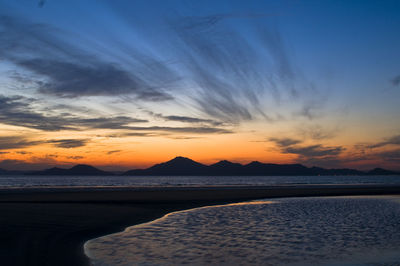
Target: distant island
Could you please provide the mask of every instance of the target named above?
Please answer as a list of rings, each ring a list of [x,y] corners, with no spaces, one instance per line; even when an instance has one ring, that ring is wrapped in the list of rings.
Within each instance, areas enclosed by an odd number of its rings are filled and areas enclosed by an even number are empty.
[[[224,160],[211,165],[205,165],[184,157],[179,156],[169,161],[144,169],[136,169],[127,171],[123,173],[119,173],[103,171],[92,166],[80,164],[68,169],[56,167],[40,171],[28,171],[30,172],[0,170],[0,175],[24,174],[33,175],[51,175],[74,176],[78,175],[85,176],[104,176],[113,175],[136,176],[316,176],[320,175],[324,176],[341,175],[400,175],[400,172],[392,171],[378,168],[368,171],[363,171],[352,169],[327,169],[319,167],[307,167],[301,164],[277,164],[263,163],[256,161],[246,164],[235,163]]]

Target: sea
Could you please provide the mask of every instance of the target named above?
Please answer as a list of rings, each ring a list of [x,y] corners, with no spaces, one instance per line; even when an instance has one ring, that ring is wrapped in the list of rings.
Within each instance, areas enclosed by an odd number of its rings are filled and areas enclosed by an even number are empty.
[[[0,175],[0,188],[13,188],[11,187],[24,188],[53,187],[147,187],[192,186],[225,186],[233,185],[257,186],[280,185],[295,185],[318,184],[380,184],[391,185],[400,184],[400,176],[46,176],[16,175]]]
[[[89,258],[94,266],[173,265],[289,265],[293,266],[308,265],[400,265],[400,196],[353,196],[262,199],[239,203],[204,207],[170,213],[159,219],[146,223],[128,227],[124,231],[90,240],[84,244],[85,253]],[[0,188],[85,187],[126,187],[229,186],[242,185],[251,186],[325,184],[392,185],[400,185],[400,176],[308,176],[240,177],[236,176],[222,177],[197,177],[169,176],[147,177],[111,176],[0,176]]]
[[[130,227],[122,232],[90,240],[84,245],[85,251],[95,266],[116,265],[120,266],[137,265],[230,265],[263,265],[267,266],[286,265],[400,265],[400,196],[353,196],[351,197],[324,197],[269,199],[218,206],[205,207],[171,213],[155,221]]]

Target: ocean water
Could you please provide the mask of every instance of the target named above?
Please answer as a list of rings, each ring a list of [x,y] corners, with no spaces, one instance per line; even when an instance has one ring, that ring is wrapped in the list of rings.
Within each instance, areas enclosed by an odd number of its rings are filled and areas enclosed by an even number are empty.
[[[299,184],[396,184],[400,184],[400,176],[28,176],[0,175],[0,188],[19,187],[102,187],[106,186],[123,187],[163,186],[213,186],[236,185],[276,185]]]
[[[218,206],[198,208],[169,214],[160,219],[147,223],[130,227],[122,232],[90,240],[85,245],[85,252],[91,259],[95,266],[113,265],[117,266],[138,265],[400,265],[400,196],[353,196],[342,197],[288,198],[256,201]]]

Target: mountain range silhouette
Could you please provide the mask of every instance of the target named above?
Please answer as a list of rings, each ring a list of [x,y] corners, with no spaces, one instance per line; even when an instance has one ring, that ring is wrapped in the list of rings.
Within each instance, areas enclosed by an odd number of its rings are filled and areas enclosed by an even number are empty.
[[[143,176],[174,175],[193,176],[211,175],[212,176],[296,176],[301,175],[305,176],[326,175],[396,175],[400,173],[378,168],[376,168],[367,172],[351,169],[328,169],[317,167],[310,167],[310,168],[300,164],[275,164],[263,163],[256,161],[244,165],[224,160],[211,165],[205,165],[184,157],[179,156],[167,162],[158,164],[146,169],[138,169],[127,171],[122,175]]]
[[[330,175],[400,175],[400,172],[391,171],[380,168],[376,168],[369,171],[363,171],[352,169],[327,169],[319,167],[307,167],[301,164],[277,164],[263,163],[256,161],[246,164],[235,163],[225,160],[220,161],[214,164],[206,165],[200,163],[184,157],[178,156],[172,160],[154,165],[145,169],[136,169],[127,171],[123,173],[117,173],[104,171],[89,165],[80,164],[68,169],[55,167],[41,171],[31,171],[29,172],[0,170],[0,174],[18,174],[41,175],[66,175],[97,176],[114,175],[137,176],[307,176]]]
[[[55,167],[41,171],[36,171],[31,173],[31,174],[44,175],[79,175],[96,176],[103,175],[101,176],[108,175],[113,175],[113,173],[104,171],[101,170],[89,165],[79,164],[78,164],[69,169],[67,169]]]

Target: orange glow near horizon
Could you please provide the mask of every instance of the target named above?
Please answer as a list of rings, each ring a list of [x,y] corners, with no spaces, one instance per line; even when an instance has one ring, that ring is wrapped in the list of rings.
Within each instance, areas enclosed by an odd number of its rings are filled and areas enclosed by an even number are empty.
[[[139,168],[148,167],[154,164],[169,160],[177,156],[182,156],[187,157],[205,164],[211,164],[221,160],[229,160],[241,163],[247,163],[256,160],[275,163],[288,163],[293,162],[293,155],[289,155],[283,156],[272,151],[267,151],[271,144],[254,142],[247,140],[241,140],[239,136],[231,134],[224,136],[214,136],[200,137],[192,139],[174,139],[162,137],[142,138],[128,138],[116,141],[112,140],[98,140],[83,147],[69,148],[59,148],[55,147],[50,144],[43,144],[26,148],[10,151],[6,154],[2,154],[1,156],[11,160],[19,160],[31,163],[36,163],[40,162],[58,165],[68,165],[81,163],[102,166],[112,165],[127,168],[132,167]]]
[[[253,161],[282,164],[303,163],[299,155],[283,151],[280,147],[258,134],[251,132],[247,132],[227,134],[182,136],[178,135],[172,135],[148,137],[131,137],[117,138],[107,137],[111,132],[96,131],[87,132],[83,135],[79,132],[67,132],[62,135],[68,135],[70,139],[82,139],[89,140],[84,145],[76,147],[58,147],[56,142],[59,138],[60,132],[55,133],[41,134],[36,138],[31,140],[35,145],[18,149],[11,149],[0,154],[0,159],[25,163],[40,168],[55,166],[67,167],[77,164],[89,164],[101,168],[111,170],[124,170],[150,167],[155,164],[170,160],[177,156],[183,156],[207,165],[215,163],[221,160],[227,160],[243,164]],[[368,168],[368,165],[379,166],[381,162],[378,158],[369,158],[359,161],[353,160],[357,151],[349,145],[339,158],[343,161],[341,167],[358,168]],[[325,147],[335,147],[335,142],[328,142]],[[311,162],[307,166],[316,165]],[[393,167],[397,165],[386,164]],[[44,143],[35,144],[40,141]],[[346,142],[342,137],[341,141]]]

